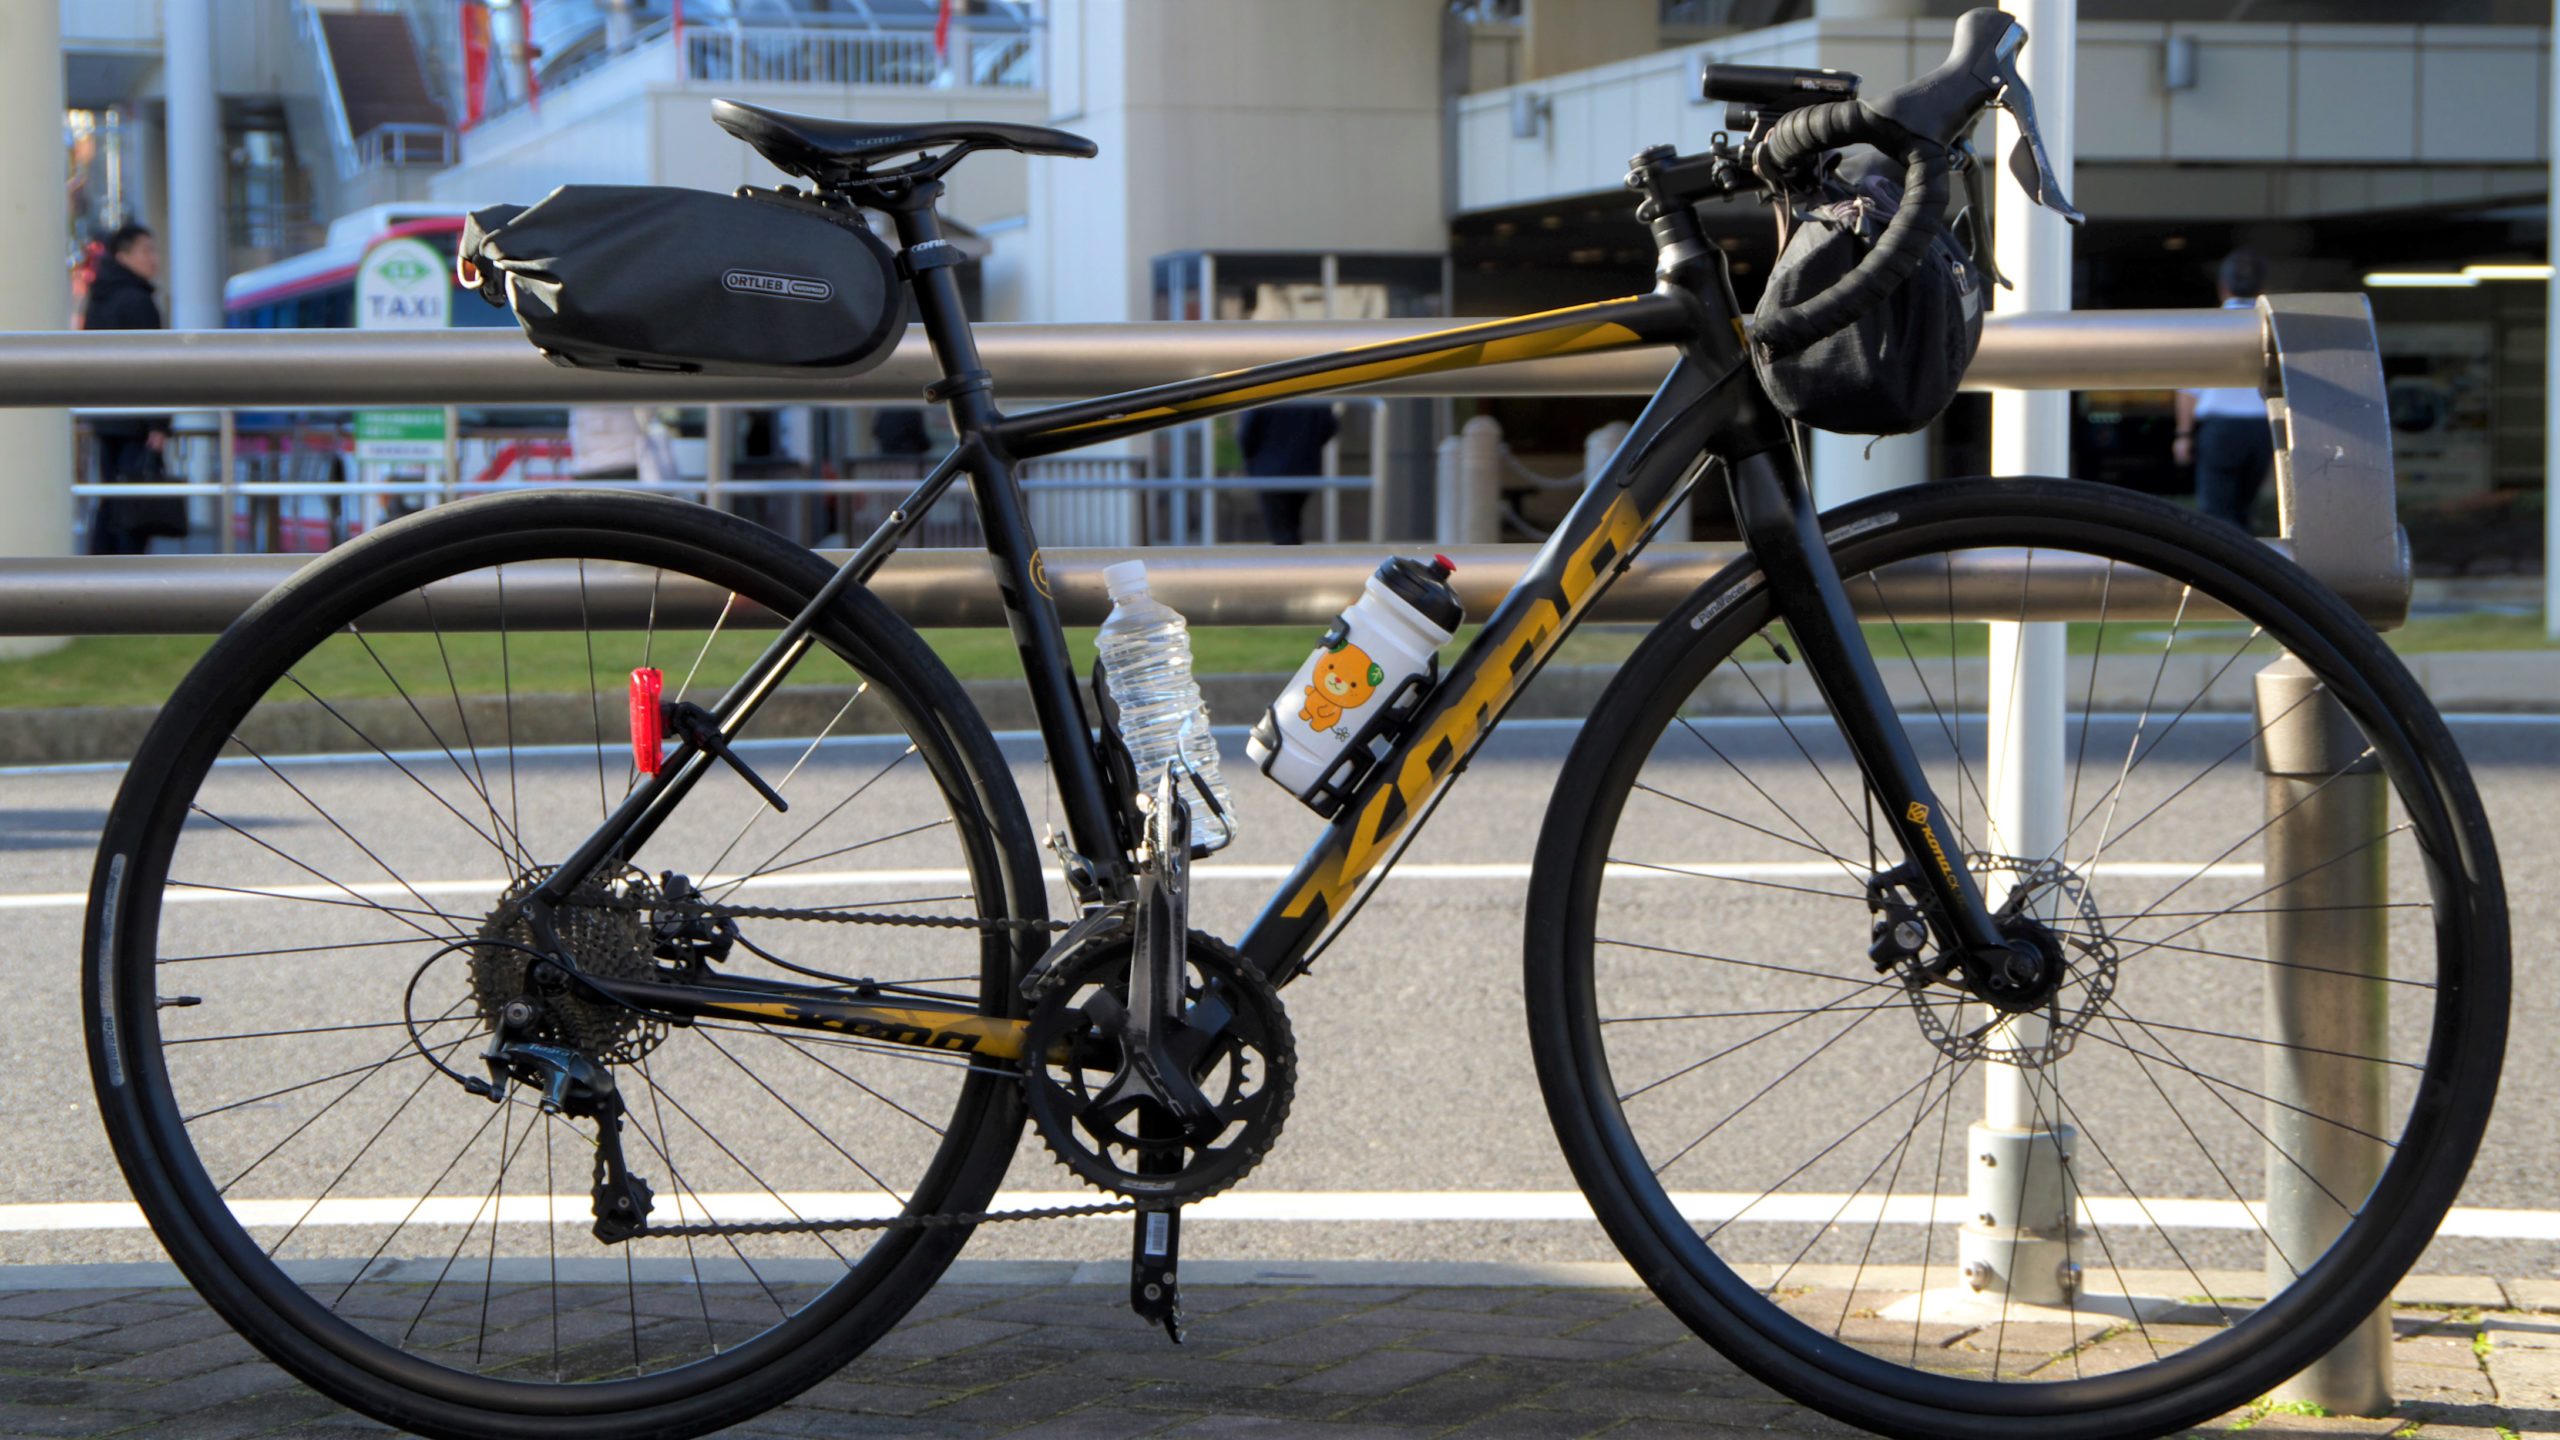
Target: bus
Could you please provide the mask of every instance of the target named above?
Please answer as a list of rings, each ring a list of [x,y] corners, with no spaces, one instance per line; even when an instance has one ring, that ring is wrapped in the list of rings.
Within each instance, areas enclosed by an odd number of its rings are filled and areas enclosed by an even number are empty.
[[[261,498],[230,519],[235,535],[255,549],[298,552],[324,549],[413,506],[393,496],[341,497],[328,492],[356,474],[347,413],[264,412],[236,415],[236,448],[243,479],[312,487],[313,494]],[[224,286],[225,325],[232,329],[354,329],[357,270],[366,254],[387,240],[421,239],[443,256],[447,273],[469,207],[398,201],[361,209],[332,221],[323,244],[308,252],[234,276]],[[476,408],[463,411],[462,476],[464,482],[559,478],[568,460],[564,412],[557,408],[500,411]],[[453,327],[514,329],[513,313],[457,282],[446,311]]]
[[[232,277],[224,286],[225,327],[237,329],[352,329],[356,271],[364,255],[380,242],[410,236],[434,245],[449,263],[465,221],[467,206],[388,202],[356,211],[331,222],[324,243],[315,249]],[[457,285],[449,322],[458,327],[507,327],[516,324],[510,312]]]

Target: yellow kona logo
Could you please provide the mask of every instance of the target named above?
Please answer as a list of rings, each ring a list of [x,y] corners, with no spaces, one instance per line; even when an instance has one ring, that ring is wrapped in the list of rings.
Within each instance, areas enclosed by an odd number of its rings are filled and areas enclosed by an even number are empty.
[[[1951,885],[1955,882],[1955,873],[1950,861],[1929,821],[1931,812],[1926,805],[1913,800],[1907,806],[1906,819],[1919,828],[1919,833],[1944,876]]]

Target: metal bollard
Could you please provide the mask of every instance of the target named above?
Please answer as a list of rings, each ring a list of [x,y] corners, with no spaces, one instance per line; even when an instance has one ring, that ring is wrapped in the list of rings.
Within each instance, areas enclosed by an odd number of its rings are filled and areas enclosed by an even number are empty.
[[[2387,828],[2388,782],[2370,756],[2362,733],[2306,666],[2288,654],[2256,675],[2257,765],[2264,775],[2266,876],[2269,950],[2265,997],[2269,1036],[2295,1048],[2266,1047],[2264,1078],[2269,1098],[2263,1121],[2269,1139],[2266,1268],[2270,1289],[2281,1287],[2322,1254],[2351,1218],[2338,1202],[2361,1203],[2387,1163],[2386,1147],[2368,1136],[2386,1134],[2388,1089],[2384,1065],[2348,1057],[2387,1054],[2388,911],[2376,907],[2387,898],[2387,846],[2376,842]],[[2311,1402],[2336,1415],[2382,1416],[2392,1409],[2391,1320],[2387,1304],[2324,1356],[2276,1391],[2278,1400]]]
[[[1480,415],[1468,419],[1457,434],[1441,442],[1440,458],[1437,533],[1442,544],[1498,543],[1501,536],[1501,488],[1505,466],[1501,426],[1492,416]]]

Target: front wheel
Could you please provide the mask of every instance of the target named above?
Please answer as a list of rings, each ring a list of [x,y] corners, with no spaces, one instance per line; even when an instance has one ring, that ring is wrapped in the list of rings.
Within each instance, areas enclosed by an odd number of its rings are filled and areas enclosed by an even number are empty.
[[[2452,1204],[2488,1120],[2504,1041],[2509,962],[2503,893],[2484,814],[2450,734],[2388,647],[2331,593],[2242,532],[2153,500],[2066,481],[1973,481],[1899,491],[1823,517],[1840,572],[1907,731],[1985,895],[2055,960],[2042,994],[1994,1006],[1938,973],[1893,839],[1750,561],[1732,566],[1653,632],[1602,699],[1566,764],[1540,840],[1527,925],[1527,1009],[1542,1088],[1563,1149],[1604,1227],[1668,1307],[1747,1370],[1804,1403],[1891,1436],[2038,1439],[2159,1435],[2255,1399],[2327,1349],[2386,1298]],[[2015,706],[2002,701],[2029,665],[2061,682]]]
[[[949,1216],[985,1210],[1019,1139],[1021,1102],[1010,1070],[936,1050],[744,1020],[681,1020],[619,1006],[564,981],[508,902],[547,876],[633,788],[627,675],[660,669],[667,701],[716,697],[833,573],[818,557],[746,522],[674,500],[564,490],[457,503],[391,524],[306,570],[235,624],[180,687],[134,761],[106,826],[89,916],[86,989],[92,1066],[104,1122],[134,1194],[168,1252],[222,1316],[286,1369],[333,1398],[401,1428],[446,1437],[668,1437],[702,1433],[778,1404],[869,1346],[920,1298],[968,1237],[968,1228],[810,1229],[797,1222]],[[858,587],[818,618],[811,652],[729,743],[788,803],[778,811],[728,768],[714,769],[625,861],[603,867],[554,914],[579,971],[637,982],[713,969],[730,984],[812,983],[1022,1018],[1015,977],[1046,931],[1040,870],[1012,777],[964,692],[909,628]],[[610,1077],[628,1171],[655,1191],[641,1238],[605,1237],[603,1121],[548,1109],[529,1087],[477,1091],[494,1026],[521,1012],[551,1052]]]

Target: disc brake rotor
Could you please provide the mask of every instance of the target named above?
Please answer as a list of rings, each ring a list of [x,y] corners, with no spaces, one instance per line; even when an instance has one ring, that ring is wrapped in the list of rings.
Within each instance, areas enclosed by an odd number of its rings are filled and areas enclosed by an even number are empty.
[[[2119,954],[2105,931],[2098,906],[2081,875],[2064,864],[1976,852],[1967,856],[1967,866],[1991,893],[2006,892],[2002,912],[2030,918],[2064,969],[2058,985],[2040,1007],[2009,1017],[1987,1003],[1965,999],[1916,962],[1902,965],[1901,980],[1923,1036],[1951,1059],[1984,1061],[2032,1069],[2051,1064],[2072,1049],[2080,1033],[2102,1013],[2115,988]]]

